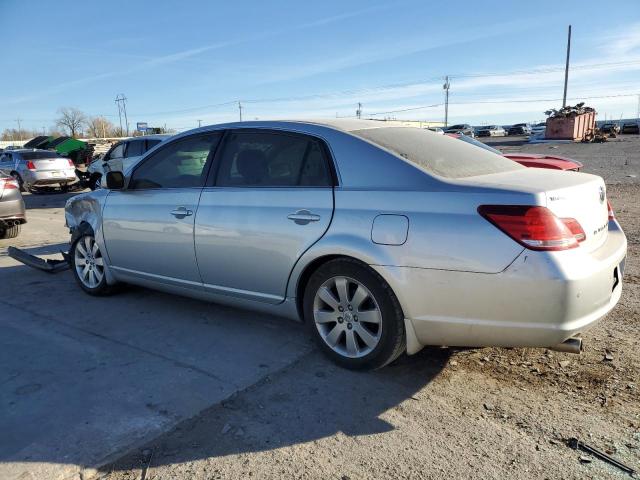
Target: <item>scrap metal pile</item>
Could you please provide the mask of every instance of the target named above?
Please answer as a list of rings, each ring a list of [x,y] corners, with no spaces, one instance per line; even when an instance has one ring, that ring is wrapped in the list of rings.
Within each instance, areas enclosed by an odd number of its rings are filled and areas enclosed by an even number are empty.
[[[599,130],[596,126],[596,112],[594,108],[586,106],[584,102],[580,102],[574,106],[565,106],[560,109],[551,109],[544,112],[548,117],[546,122],[545,139],[561,139],[585,142],[593,142],[597,143],[606,142],[610,135]]]

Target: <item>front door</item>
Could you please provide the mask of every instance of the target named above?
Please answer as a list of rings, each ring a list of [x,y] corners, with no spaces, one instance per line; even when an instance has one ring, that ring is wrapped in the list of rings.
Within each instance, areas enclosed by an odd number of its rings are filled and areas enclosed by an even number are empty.
[[[143,277],[166,283],[186,285],[202,285],[195,258],[194,241],[194,220],[209,165],[221,136],[220,132],[190,136],[169,143],[141,161],[132,172],[126,189],[109,192],[103,212],[103,228],[106,248],[110,264],[115,271],[128,275]]]
[[[210,292],[235,296],[272,303],[279,303],[284,299],[289,275],[300,256],[324,234],[330,223],[333,211],[332,177],[326,150],[320,140],[308,136],[264,130],[239,130],[228,133],[218,159],[217,177],[203,191],[196,216],[195,235],[197,259],[205,289]]]

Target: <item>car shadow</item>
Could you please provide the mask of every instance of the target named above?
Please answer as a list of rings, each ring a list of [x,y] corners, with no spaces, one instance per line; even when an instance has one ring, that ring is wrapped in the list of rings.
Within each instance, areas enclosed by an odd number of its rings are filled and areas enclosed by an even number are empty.
[[[63,208],[68,199],[86,191],[91,191],[87,189],[88,190],[67,191],[69,192],[58,191],[35,193],[25,192],[22,194],[27,210],[34,209],[41,209],[45,208],[49,209],[56,208]]]
[[[429,348],[412,357],[405,356],[375,372],[353,372],[334,365],[310,344],[304,325],[285,319],[124,285],[117,297],[90,297],[79,290],[69,270],[52,276],[24,266],[0,266],[0,282],[3,286],[0,346],[0,432],[0,477],[21,476],[48,468],[39,479],[119,460],[102,468],[104,472],[141,466],[148,459],[140,452],[154,451],[154,466],[275,449],[330,437],[338,433],[351,436],[380,434],[397,428],[384,414],[414,400],[448,363],[449,349]]]
[[[385,419],[385,412],[402,407],[403,401],[415,402],[423,389],[436,378],[448,363],[453,350],[440,348],[426,348],[414,356],[402,356],[392,364],[373,372],[354,372],[335,366],[316,351],[292,367],[250,388],[178,425],[172,430],[99,470],[104,473],[144,468],[152,460],[154,467],[277,449],[316,441],[338,434],[357,437],[385,433],[399,428]]]

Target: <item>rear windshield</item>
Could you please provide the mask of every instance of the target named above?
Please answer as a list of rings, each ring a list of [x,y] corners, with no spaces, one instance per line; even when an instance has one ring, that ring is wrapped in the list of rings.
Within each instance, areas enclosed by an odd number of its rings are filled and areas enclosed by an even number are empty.
[[[388,127],[357,130],[350,133],[354,135],[370,141],[417,165],[430,173],[449,178],[461,178],[509,171],[526,168],[505,157],[459,140],[445,135],[439,135],[424,129],[401,127]]]
[[[28,160],[33,160],[49,158],[57,158],[60,156],[56,152],[48,151],[36,151],[34,152],[23,152],[20,154],[23,159]]]

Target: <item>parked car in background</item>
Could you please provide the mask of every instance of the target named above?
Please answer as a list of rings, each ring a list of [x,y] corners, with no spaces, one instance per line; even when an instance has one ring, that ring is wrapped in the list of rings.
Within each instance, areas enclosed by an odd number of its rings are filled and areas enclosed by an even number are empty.
[[[472,126],[468,124],[458,124],[452,126],[445,129],[444,130],[445,133],[455,133],[462,134],[473,137],[475,136],[475,132]]]
[[[626,134],[639,134],[640,132],[640,123],[636,122],[624,122],[621,128],[621,133]]]
[[[565,157],[543,154],[533,154],[520,152],[504,153],[477,140],[464,135],[454,134],[448,134],[448,135],[497,154],[502,155],[526,167],[541,168],[570,171],[578,171],[584,166],[580,162]]]
[[[531,127],[529,124],[525,123],[520,123],[514,125],[509,128],[508,133],[510,135],[530,135],[531,133]]]
[[[508,125],[503,125],[502,127],[505,131],[505,136],[508,136],[509,134],[509,129],[512,127]]]
[[[112,146],[102,157],[98,158],[91,162],[87,169],[88,181],[88,186],[93,190],[101,187],[102,181],[105,171],[110,170],[125,171],[138,161],[144,153],[156,146],[171,135],[151,135],[149,136],[135,137],[120,141]]]
[[[415,354],[423,345],[548,347],[578,352],[582,341],[579,335],[608,313],[620,299],[627,239],[608,208],[604,180],[594,175],[525,168],[507,158],[425,129],[389,126],[377,121],[332,120],[319,122],[256,121],[210,126],[176,135],[148,153],[126,173],[109,171],[104,181],[109,190],[84,193],[67,200],[64,217],[71,232],[70,268],[80,288],[90,295],[108,294],[119,281],[304,320],[322,351],[343,367],[358,369],[380,368],[404,353]]]
[[[439,134],[443,134],[444,132],[444,130],[440,127],[427,127],[427,129],[434,132]]]
[[[22,224],[26,223],[26,216],[25,207],[18,183],[13,177],[0,172],[0,239],[14,238],[18,236]]]
[[[533,125],[531,128],[531,135],[537,135],[544,134],[546,131],[546,123],[540,123]]]
[[[0,154],[0,170],[13,177],[17,180],[21,191],[37,192],[41,187],[59,187],[63,189],[79,181],[75,173],[75,166],[70,158],[62,157],[53,151],[33,149],[20,149],[18,150],[6,150]]]
[[[609,122],[602,124],[600,127],[600,131],[603,133],[611,133],[616,134],[620,133],[620,126],[618,123],[614,122]]]
[[[476,129],[476,136],[480,137],[484,137],[505,136],[506,132],[501,126],[495,125],[490,125],[488,126],[483,126]]]

